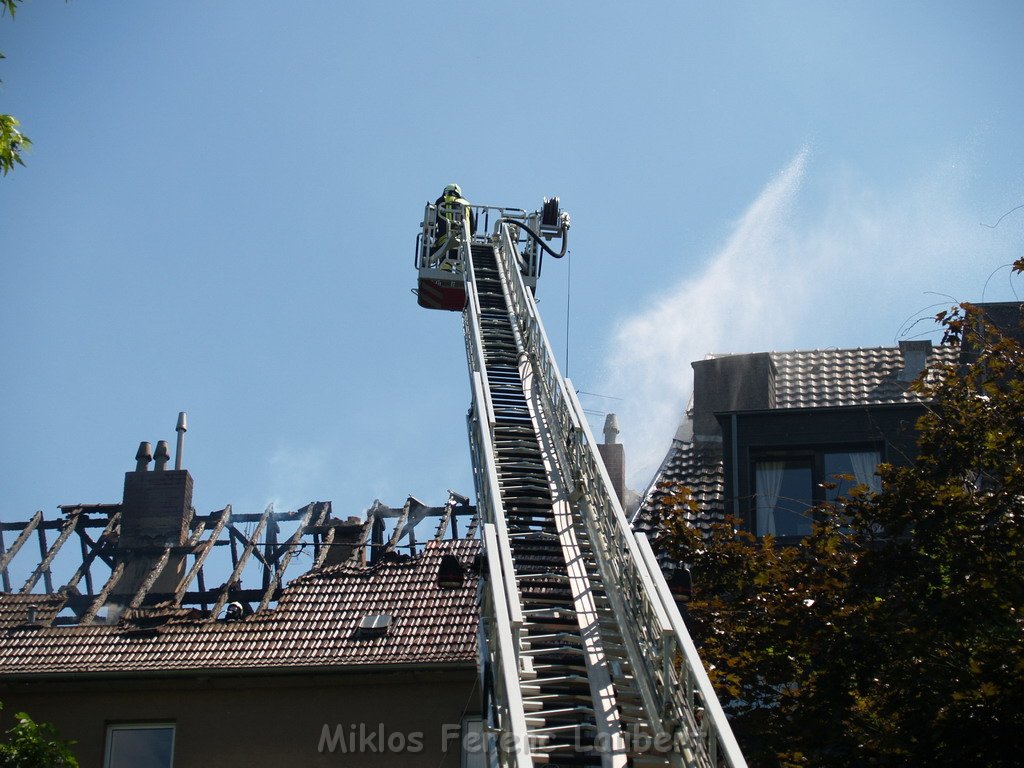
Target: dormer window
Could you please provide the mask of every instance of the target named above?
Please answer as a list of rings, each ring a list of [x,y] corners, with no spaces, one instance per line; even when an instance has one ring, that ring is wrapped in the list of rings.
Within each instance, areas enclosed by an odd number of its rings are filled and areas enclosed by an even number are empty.
[[[830,451],[811,450],[769,453],[754,461],[754,530],[758,536],[796,537],[810,535],[813,522],[812,508],[821,502],[832,501],[846,494],[856,485],[865,485],[873,491],[880,491],[880,478],[874,474],[881,457],[876,450]]]

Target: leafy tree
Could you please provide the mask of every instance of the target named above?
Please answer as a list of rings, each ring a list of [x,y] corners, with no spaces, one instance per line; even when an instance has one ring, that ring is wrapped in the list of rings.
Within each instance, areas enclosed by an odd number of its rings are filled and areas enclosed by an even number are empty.
[[[5,176],[16,164],[23,165],[22,152],[30,146],[32,142],[19,129],[19,122],[15,117],[5,114],[0,114],[0,170]],[[9,14],[13,21],[18,5],[23,0],[0,0],[0,15]],[[0,52],[0,59],[6,58]]]
[[[6,743],[0,743],[0,765],[4,768],[78,768],[78,763],[70,748],[74,742],[61,740],[55,728],[48,723],[37,723],[27,714],[20,712],[15,715],[17,722],[7,733],[8,739]]]
[[[920,454],[913,467],[880,466],[883,488],[877,495],[860,485],[836,504],[819,506],[812,534],[794,547],[781,547],[769,537],[758,540],[731,518],[703,537],[684,521],[697,507],[687,489],[675,489],[675,509],[663,520],[662,549],[690,564],[699,590],[689,608],[691,626],[750,763],[756,766],[1017,766],[1024,724],[1024,347],[989,324],[976,306],[963,304],[937,316],[948,340],[968,352],[967,362],[921,378],[912,387],[931,403],[918,425]],[[1024,273],[1024,258],[1013,269]]]

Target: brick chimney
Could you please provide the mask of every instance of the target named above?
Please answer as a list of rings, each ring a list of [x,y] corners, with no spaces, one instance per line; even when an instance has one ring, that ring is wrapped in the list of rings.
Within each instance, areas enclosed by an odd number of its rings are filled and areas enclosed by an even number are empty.
[[[148,471],[148,443],[141,444],[137,457],[137,471],[126,472],[121,512],[121,527],[118,545],[118,558],[125,563],[124,573],[113,591],[114,602],[127,602],[145,581],[167,546],[180,548],[187,542],[192,514],[193,479],[187,470],[168,470],[164,468],[169,458],[166,443],[162,440],[157,449],[157,471]],[[185,552],[172,550],[170,558],[148,594],[172,593],[176,588],[184,572]]]
[[[597,446],[615,492],[623,508],[627,507],[625,476],[625,461],[624,446],[616,441],[619,433],[617,418],[616,414],[607,414],[604,428],[604,443]]]
[[[328,525],[335,528],[335,536],[324,562],[326,566],[340,565],[348,562],[358,547],[361,538],[364,522],[360,517],[350,516],[345,520],[328,520]]]

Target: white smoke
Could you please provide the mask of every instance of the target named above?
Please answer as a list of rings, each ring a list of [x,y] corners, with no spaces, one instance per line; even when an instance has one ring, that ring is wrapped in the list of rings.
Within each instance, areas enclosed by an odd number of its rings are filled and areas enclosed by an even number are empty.
[[[808,176],[809,152],[805,147],[768,183],[700,273],[647,301],[637,314],[620,322],[615,331],[601,389],[624,398],[617,408],[628,459],[630,487],[644,488],[668,449],[692,389],[692,362],[712,353],[738,353],[815,347],[893,345],[903,319],[935,302],[949,304],[949,299],[926,296],[927,291],[945,291],[959,299],[973,299],[992,268],[1011,261],[1020,239],[1009,232],[993,240],[960,202],[965,170],[944,162],[929,176],[883,194],[841,177],[827,182],[824,200],[818,200],[813,216],[800,209],[800,195]]]

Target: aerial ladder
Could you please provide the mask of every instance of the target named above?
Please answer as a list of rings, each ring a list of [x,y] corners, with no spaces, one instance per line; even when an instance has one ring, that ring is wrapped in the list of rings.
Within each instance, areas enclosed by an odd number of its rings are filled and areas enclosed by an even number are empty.
[[[631,531],[571,382],[560,373],[533,298],[545,253],[558,258],[566,252],[569,217],[552,197],[535,213],[505,207],[441,203],[427,204],[416,245],[417,295],[420,306],[462,312],[472,399],[468,422],[475,486],[484,542],[481,599],[481,673],[488,741],[488,764],[521,768],[538,765],[745,767],[745,762],[646,536]],[[561,240],[558,253],[548,243]]]

